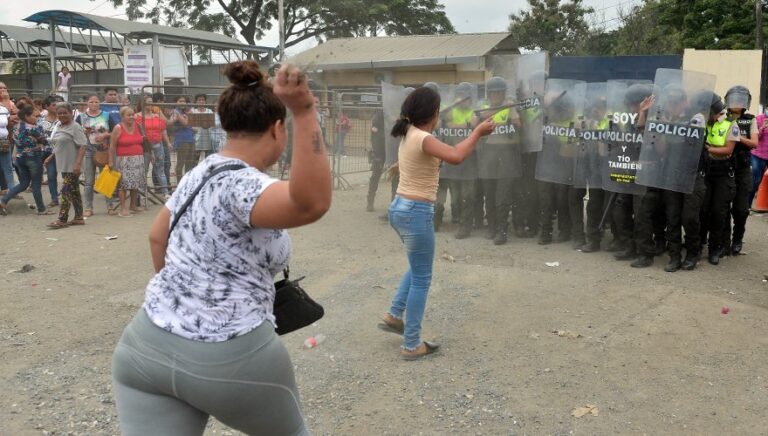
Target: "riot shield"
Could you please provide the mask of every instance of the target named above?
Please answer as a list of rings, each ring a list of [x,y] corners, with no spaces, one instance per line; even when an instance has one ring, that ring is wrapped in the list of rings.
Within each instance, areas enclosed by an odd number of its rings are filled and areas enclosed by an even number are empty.
[[[648,114],[640,157],[641,166],[637,172],[637,183],[645,186],[684,193],[691,193],[697,174],[706,134],[706,121],[709,115],[716,78],[709,74],[684,70],[658,69],[654,80],[655,100]]]
[[[448,145],[456,145],[468,137],[472,130],[472,122],[477,99],[477,86],[465,83],[440,88],[441,102],[440,120],[436,132],[436,136]],[[476,152],[473,152],[465,161],[458,165],[453,165],[443,162],[441,169],[440,177],[452,180],[473,180],[478,177],[477,158]]]
[[[586,82],[577,80],[547,79],[544,97],[545,118],[544,122],[542,149],[537,158],[535,178],[540,181],[569,185],[573,184],[575,150],[580,140],[580,122],[583,112],[586,89]]]
[[[391,136],[391,132],[397,119],[400,117],[401,108],[406,96],[405,89],[403,86],[393,85],[385,82],[381,82],[382,96],[382,101],[384,117],[386,153],[385,164],[387,166],[394,164],[398,159],[398,152],[400,139]]]
[[[608,127],[603,136],[606,153],[603,169],[602,183],[604,190],[621,194],[629,194],[638,195],[645,192],[645,187],[636,184],[637,169],[641,166],[639,162],[643,136],[643,130],[640,117],[640,106],[643,101],[652,94],[653,87],[649,81],[609,80],[607,84]]]
[[[522,176],[521,154],[520,145],[521,123],[518,109],[519,103],[514,100],[514,90],[511,85],[514,72],[514,56],[494,56],[491,60],[491,71],[493,76],[485,85],[485,98],[479,104],[475,112],[479,120],[492,118],[496,126],[494,133],[482,139],[476,150],[478,163],[479,178],[486,179],[514,178]]]
[[[573,186],[577,188],[602,188],[602,166],[605,156],[605,146],[602,140],[602,136],[608,126],[607,111],[607,85],[604,81],[599,83],[588,83],[586,89],[584,115],[581,121],[577,125],[581,131],[581,137],[575,151]]]
[[[532,54],[522,55],[517,58],[514,77],[516,82],[515,91],[517,101],[526,104],[519,109],[522,126],[522,140],[521,144],[523,152],[537,152],[542,150],[543,106],[542,98],[545,90],[548,67],[548,52],[540,52]]]

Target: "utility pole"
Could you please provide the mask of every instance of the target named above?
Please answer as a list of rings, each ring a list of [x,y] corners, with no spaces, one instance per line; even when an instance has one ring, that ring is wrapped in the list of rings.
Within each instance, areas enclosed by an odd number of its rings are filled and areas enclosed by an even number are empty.
[[[763,30],[762,0],[755,0],[756,29],[756,49],[763,50],[764,39]]]
[[[278,15],[279,37],[279,47],[278,62],[283,62],[285,55],[285,41],[284,18],[284,0],[278,0]]]

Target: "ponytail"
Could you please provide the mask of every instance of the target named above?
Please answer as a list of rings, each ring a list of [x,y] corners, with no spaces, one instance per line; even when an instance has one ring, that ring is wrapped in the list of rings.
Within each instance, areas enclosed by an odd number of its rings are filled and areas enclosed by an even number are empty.
[[[402,116],[398,118],[393,127],[391,133],[392,136],[396,138],[403,137],[407,134],[407,131],[410,125],[411,125],[407,117]]]

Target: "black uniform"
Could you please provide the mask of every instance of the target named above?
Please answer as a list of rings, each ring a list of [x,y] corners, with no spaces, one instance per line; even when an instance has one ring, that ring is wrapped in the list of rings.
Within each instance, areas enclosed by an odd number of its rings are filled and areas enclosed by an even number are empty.
[[[367,201],[367,207],[369,211],[373,209],[374,201],[375,197],[383,171],[386,157],[385,138],[385,131],[383,111],[378,111],[372,120],[371,142],[372,148],[370,156],[371,169],[372,173],[369,181]]]
[[[727,226],[725,231],[724,250],[728,251],[731,247],[731,243],[741,245],[745,232],[745,227],[750,208],[749,199],[750,192],[753,186],[753,178],[751,168],[751,151],[747,146],[740,142],[736,144],[733,155],[735,189],[734,198],[731,205],[730,214],[733,220],[733,230],[731,238],[731,219],[726,220]],[[741,136],[751,139],[751,132],[752,126],[755,121],[755,115],[744,113],[735,121],[739,127]]]

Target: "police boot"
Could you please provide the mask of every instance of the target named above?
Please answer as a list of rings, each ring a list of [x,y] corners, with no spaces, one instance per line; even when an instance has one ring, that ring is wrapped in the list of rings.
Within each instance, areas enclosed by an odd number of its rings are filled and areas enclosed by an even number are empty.
[[[614,253],[614,257],[616,260],[623,261],[632,260],[636,258],[637,254],[633,243],[628,243],[625,250]]]
[[[653,256],[643,255],[642,255],[630,264],[630,266],[634,268],[644,268],[649,267],[654,264],[653,263]]]
[[[495,220],[489,217],[488,220],[488,224],[486,233],[485,238],[493,241],[497,233],[497,228]]]
[[[586,244],[586,240],[583,238],[574,238],[572,242],[572,248],[575,250],[581,250]]]
[[[552,243],[552,234],[543,230],[542,230],[539,236],[538,243],[540,245],[548,245]]]
[[[459,229],[457,233],[454,235],[455,239],[459,240],[468,238],[471,234],[471,227],[468,225],[462,224]]]
[[[600,242],[598,241],[591,241],[581,246],[581,251],[585,253],[591,253],[600,251],[601,247],[600,246]]]
[[[743,247],[743,242],[740,240],[734,240],[732,245],[731,248],[731,255],[736,256],[740,255],[741,252]]]
[[[682,267],[682,264],[680,256],[672,256],[671,255],[670,260],[664,268],[665,272],[674,272],[678,270]]]
[[[614,238],[606,249],[607,252],[616,252],[625,251],[627,247],[626,248],[626,243],[624,243],[619,240]]]
[[[501,230],[497,232],[493,241],[493,244],[498,246],[499,245],[503,245],[507,243],[507,232],[502,230]]]
[[[721,249],[710,249],[708,255],[708,259],[709,263],[713,265],[717,265],[719,264],[722,252]]]
[[[699,260],[698,255],[694,255],[694,256],[687,255],[686,258],[682,264],[681,268],[686,271],[689,271],[694,270],[697,264],[698,260]]]

